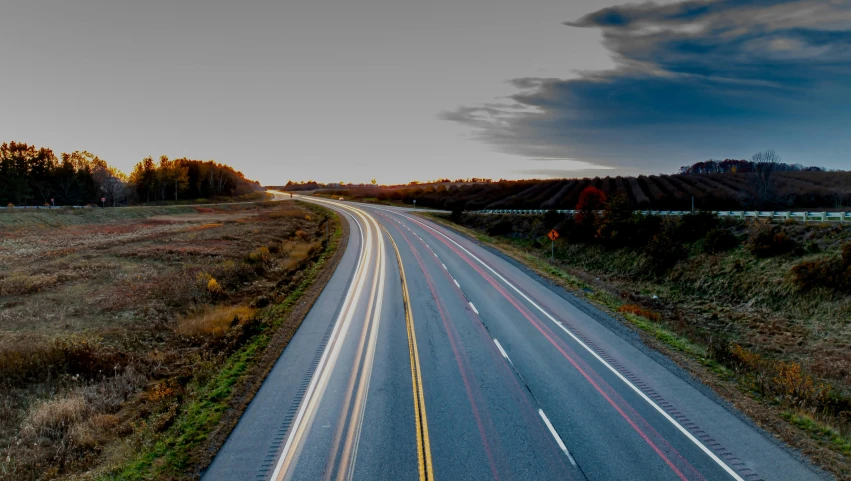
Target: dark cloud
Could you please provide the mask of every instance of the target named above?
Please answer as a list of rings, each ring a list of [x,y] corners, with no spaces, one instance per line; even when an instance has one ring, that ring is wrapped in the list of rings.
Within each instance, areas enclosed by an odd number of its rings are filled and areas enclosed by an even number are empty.
[[[518,90],[509,103],[462,107],[441,117],[475,127],[477,137],[502,151],[529,157],[566,157],[606,165],[669,171],[686,162],[714,156],[746,155],[751,151],[771,145],[804,162],[840,166],[851,158],[821,158],[846,147],[851,103],[851,3],[843,0],[698,0],[662,5],[651,3],[604,8],[565,25],[600,29],[618,67],[610,71],[580,74],[576,79],[521,78],[510,81]]]

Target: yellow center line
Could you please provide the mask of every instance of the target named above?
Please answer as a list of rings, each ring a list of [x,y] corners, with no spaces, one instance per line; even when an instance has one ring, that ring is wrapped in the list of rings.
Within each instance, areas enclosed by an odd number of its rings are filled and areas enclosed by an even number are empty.
[[[402,288],[403,302],[406,320],[411,366],[414,404],[417,439],[419,475],[420,481],[433,481],[434,479],[426,412],[416,337],[407,284],[403,264],[398,247],[389,231],[382,224],[382,227],[390,239],[395,251],[400,273]]]

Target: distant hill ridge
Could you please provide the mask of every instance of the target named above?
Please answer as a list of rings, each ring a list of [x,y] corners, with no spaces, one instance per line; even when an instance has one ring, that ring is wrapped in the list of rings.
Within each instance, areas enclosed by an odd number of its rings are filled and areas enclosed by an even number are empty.
[[[760,198],[757,174],[751,171],[741,172],[738,167],[752,169],[750,161],[730,161],[722,167],[732,169],[725,173],[704,173],[699,170],[707,167],[702,162],[689,167],[690,173],[667,175],[642,175],[635,177],[620,176],[571,179],[501,181],[469,183],[447,183],[413,184],[397,186],[349,185],[343,187],[312,183],[310,191],[316,189],[327,194],[348,196],[352,198],[399,201],[420,206],[450,210],[515,209],[574,209],[583,189],[593,186],[603,191],[607,196],[622,195],[637,209],[668,210],[690,210],[694,199],[694,206],[699,209],[712,210],[773,209],[841,210],[851,207],[851,172],[829,172],[806,167],[802,170],[788,169],[782,164],[771,177],[771,195],[767,198]],[[284,189],[298,190],[302,185],[294,184]]]

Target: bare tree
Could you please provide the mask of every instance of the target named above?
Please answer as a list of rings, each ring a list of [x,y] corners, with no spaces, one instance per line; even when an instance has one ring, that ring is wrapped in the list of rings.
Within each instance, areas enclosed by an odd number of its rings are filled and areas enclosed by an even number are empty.
[[[767,150],[753,154],[752,159],[756,174],[758,193],[758,201],[763,205],[769,202],[772,196],[772,175],[781,159],[774,149],[767,149]]]

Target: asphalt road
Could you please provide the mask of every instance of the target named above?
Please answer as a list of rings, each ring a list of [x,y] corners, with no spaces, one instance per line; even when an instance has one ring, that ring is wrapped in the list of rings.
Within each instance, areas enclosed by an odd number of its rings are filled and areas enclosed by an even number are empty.
[[[352,228],[348,246],[336,272],[203,478],[208,480],[736,480],[800,481],[826,479],[716,400],[599,322],[596,314],[469,239],[415,215],[409,210],[301,197],[339,211]]]

